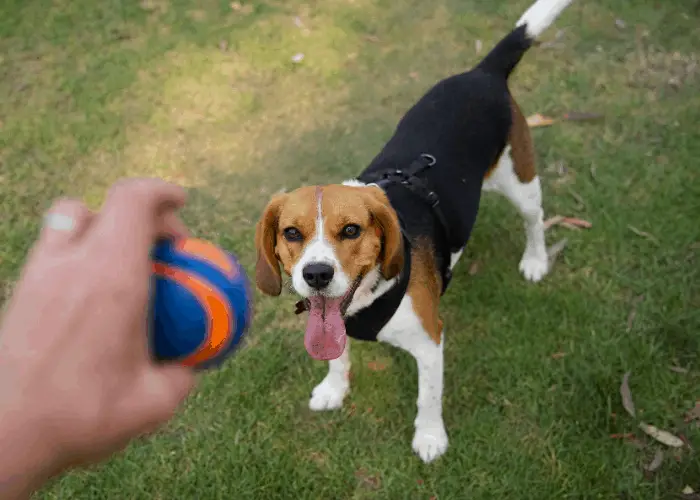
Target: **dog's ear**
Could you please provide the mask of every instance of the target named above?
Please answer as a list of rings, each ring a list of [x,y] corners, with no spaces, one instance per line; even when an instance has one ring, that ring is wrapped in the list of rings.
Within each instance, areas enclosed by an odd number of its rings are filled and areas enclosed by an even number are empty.
[[[256,283],[259,289],[264,293],[271,296],[279,296],[282,288],[282,281],[280,267],[275,250],[278,227],[279,212],[287,196],[285,193],[274,196],[265,208],[256,227],[255,243],[257,252],[256,273]]]
[[[383,277],[388,280],[398,275],[403,267],[404,262],[403,241],[401,230],[398,218],[383,190],[377,187],[364,188],[367,193],[367,206],[374,220],[379,227],[381,234],[382,247],[380,257],[381,262],[380,267]]]

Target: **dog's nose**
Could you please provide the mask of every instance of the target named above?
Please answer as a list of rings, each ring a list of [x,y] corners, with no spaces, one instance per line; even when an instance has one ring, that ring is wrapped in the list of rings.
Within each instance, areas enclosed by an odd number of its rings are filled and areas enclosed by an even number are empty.
[[[311,287],[318,290],[325,288],[332,281],[334,274],[334,270],[332,266],[324,263],[310,263],[303,268],[303,277],[306,283]]]

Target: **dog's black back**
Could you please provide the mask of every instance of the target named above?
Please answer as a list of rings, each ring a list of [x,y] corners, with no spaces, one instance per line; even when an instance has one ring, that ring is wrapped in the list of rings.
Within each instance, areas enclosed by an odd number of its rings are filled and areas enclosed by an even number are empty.
[[[449,227],[449,241],[445,241],[448,248],[462,248],[468,240],[477,215],[484,176],[489,168],[497,161],[507,142],[512,121],[510,95],[507,84],[508,76],[531,44],[524,26],[514,30],[497,44],[491,52],[472,70],[446,78],[435,85],[401,118],[393,135],[358,179],[369,178],[382,173],[405,168],[424,153],[434,156],[437,163],[421,174],[437,194]],[[388,186],[387,193],[392,205],[406,223],[406,230],[411,237],[427,236],[433,241],[444,240],[431,213],[413,194],[399,186]]]

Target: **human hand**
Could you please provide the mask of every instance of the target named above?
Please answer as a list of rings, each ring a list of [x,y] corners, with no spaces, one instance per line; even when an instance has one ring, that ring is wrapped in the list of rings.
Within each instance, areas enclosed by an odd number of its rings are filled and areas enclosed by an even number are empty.
[[[152,431],[171,416],[193,387],[194,376],[191,370],[182,366],[155,364],[148,349],[147,320],[151,269],[150,250],[158,237],[186,237],[187,231],[175,212],[185,203],[185,193],[181,188],[156,179],[136,179],[121,182],[113,186],[101,211],[96,214],[76,200],[60,200],[50,209],[39,239],[33,247],[5,312],[0,329],[0,498],[26,495],[39,484],[69,467],[96,462],[125,447],[133,437]]]

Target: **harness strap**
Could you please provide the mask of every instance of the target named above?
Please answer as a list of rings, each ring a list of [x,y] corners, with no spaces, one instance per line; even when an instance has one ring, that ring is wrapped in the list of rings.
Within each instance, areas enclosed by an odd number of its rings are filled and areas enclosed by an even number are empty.
[[[384,189],[391,185],[400,185],[412,192],[428,204],[442,229],[451,253],[457,252],[460,248],[452,248],[448,223],[439,201],[438,195],[430,187],[425,179],[418,177],[419,174],[436,163],[436,159],[431,155],[424,153],[404,170],[400,169],[384,173],[373,183]],[[441,272],[442,278],[442,288],[441,295],[444,294],[452,278],[452,272],[450,268],[450,259],[445,256]]]

